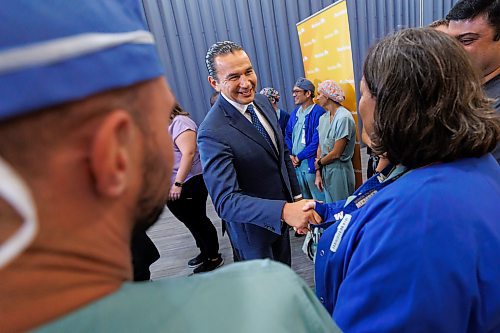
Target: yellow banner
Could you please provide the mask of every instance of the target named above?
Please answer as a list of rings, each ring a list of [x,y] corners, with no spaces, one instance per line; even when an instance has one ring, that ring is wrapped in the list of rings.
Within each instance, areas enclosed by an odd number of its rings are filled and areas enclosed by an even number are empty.
[[[328,79],[333,80],[339,84],[345,93],[346,100],[341,104],[352,112],[354,118],[357,126],[358,125],[353,64],[350,40],[350,34],[346,1],[340,1],[328,7],[320,12],[301,22],[297,26],[300,44],[303,58],[304,70],[306,77],[313,82],[316,88],[320,82]],[[357,127],[355,153],[353,157],[353,161],[356,177],[356,187],[360,186],[362,182],[359,137],[359,132]]]

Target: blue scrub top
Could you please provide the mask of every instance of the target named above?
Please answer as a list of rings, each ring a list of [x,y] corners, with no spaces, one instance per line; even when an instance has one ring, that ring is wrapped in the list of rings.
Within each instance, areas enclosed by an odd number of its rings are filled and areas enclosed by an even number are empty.
[[[481,158],[471,158],[449,163],[436,164],[411,171],[377,193],[361,208],[326,230],[318,245],[315,268],[317,296],[342,330],[356,332],[374,331],[389,332],[487,332],[500,331],[500,167],[489,153]]]

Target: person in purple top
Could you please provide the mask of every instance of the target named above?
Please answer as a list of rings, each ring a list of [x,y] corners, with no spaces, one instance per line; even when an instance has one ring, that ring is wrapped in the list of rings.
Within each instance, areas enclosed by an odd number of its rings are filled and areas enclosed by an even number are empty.
[[[203,180],[201,163],[196,143],[196,135],[197,127],[195,123],[183,109],[177,104],[172,112],[169,132],[172,137],[174,145],[174,162],[168,201],[167,205],[173,215],[187,227],[193,236],[200,251],[199,255],[189,261],[188,266],[194,269],[194,274],[213,270],[223,264],[223,260],[219,252],[219,246],[216,230],[206,213],[206,204],[208,192]]]

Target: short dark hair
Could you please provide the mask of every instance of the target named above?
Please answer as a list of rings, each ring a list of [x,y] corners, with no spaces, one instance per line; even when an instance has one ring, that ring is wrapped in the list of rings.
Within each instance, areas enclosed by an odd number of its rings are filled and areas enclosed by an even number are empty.
[[[438,19],[429,24],[428,28],[436,28],[442,26],[447,26],[449,25],[449,21],[446,19]]]
[[[223,42],[218,42],[212,45],[208,50],[205,57],[205,61],[209,75],[215,80],[218,81],[214,60],[218,56],[232,53],[236,51],[243,51],[243,48],[238,44],[231,41],[221,41]]]
[[[446,162],[468,157],[479,157],[492,150],[500,138],[500,120],[491,107],[490,100],[484,96],[479,75],[465,51],[458,42],[449,36],[430,28],[403,30],[385,38],[370,50],[365,61],[363,72],[368,89],[376,101],[374,116],[373,151],[377,154],[386,153],[391,162],[413,168],[424,166],[436,162]]]
[[[480,15],[486,14],[487,19],[489,23],[495,31],[494,40],[497,41],[500,39],[500,0],[461,0],[455,4],[446,16],[447,21],[467,20],[472,19]]]

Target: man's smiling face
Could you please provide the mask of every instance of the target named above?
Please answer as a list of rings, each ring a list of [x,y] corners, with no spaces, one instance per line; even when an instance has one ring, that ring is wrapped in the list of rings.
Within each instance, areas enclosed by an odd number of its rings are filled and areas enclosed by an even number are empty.
[[[255,94],[255,90],[257,83],[257,78],[249,58],[247,54],[243,51],[235,51],[231,53],[218,56],[214,59],[215,66],[218,80],[210,80],[211,85],[217,90],[222,92],[227,97],[233,101],[245,105],[253,102]]]

